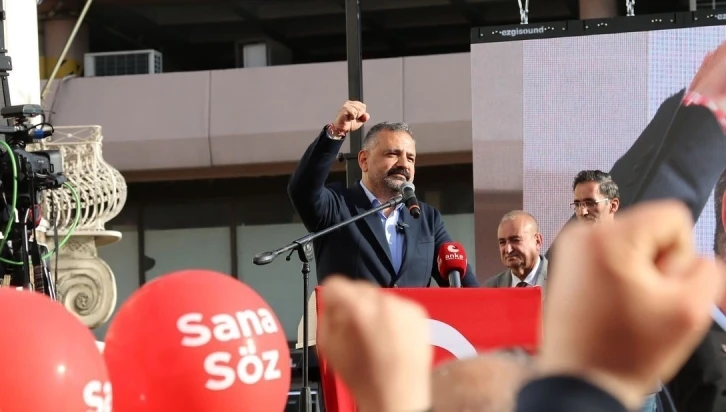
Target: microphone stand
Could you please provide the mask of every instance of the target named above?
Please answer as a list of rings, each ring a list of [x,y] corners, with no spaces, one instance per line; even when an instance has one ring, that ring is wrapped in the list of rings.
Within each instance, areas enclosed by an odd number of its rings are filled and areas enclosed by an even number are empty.
[[[254,256],[253,261],[254,265],[266,265],[275,260],[278,256],[287,252],[286,260],[290,262],[292,254],[296,251],[299,259],[302,263],[303,291],[303,329],[302,384],[299,396],[299,412],[312,412],[312,399],[308,373],[309,367],[308,352],[309,348],[308,339],[308,300],[310,263],[314,258],[312,241],[340,228],[351,224],[368,216],[397,205],[403,201],[403,197],[400,193],[387,202],[320,231],[308,234],[283,247],[270,251],[260,253]]]
[[[448,274],[450,275],[448,276],[451,288],[462,288],[462,275],[459,271],[454,271]]]

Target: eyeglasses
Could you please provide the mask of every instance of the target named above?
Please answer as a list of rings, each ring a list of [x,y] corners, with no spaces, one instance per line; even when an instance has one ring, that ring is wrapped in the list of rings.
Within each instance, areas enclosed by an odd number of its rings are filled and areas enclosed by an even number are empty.
[[[583,207],[590,209],[594,208],[597,204],[610,200],[609,198],[605,198],[605,199],[596,200],[592,200],[576,201],[570,204],[570,206],[573,210],[577,210]]]

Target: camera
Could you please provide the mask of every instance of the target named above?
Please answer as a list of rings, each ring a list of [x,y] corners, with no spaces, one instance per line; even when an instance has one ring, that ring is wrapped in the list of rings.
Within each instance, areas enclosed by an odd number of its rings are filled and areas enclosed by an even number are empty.
[[[15,169],[12,168],[13,161],[9,159],[10,153],[5,152],[0,160],[0,174],[2,181],[2,186],[6,187],[13,173],[17,173],[18,195],[32,195],[30,199],[32,203],[22,206],[31,206],[40,202],[40,191],[48,189],[55,189],[60,187],[67,181],[63,173],[62,157],[59,150],[49,150],[29,152],[25,149],[28,144],[33,144],[52,135],[53,131],[53,126],[45,122],[42,108],[38,105],[27,105],[8,106],[0,109],[0,115],[9,125],[0,127],[0,134],[5,135],[5,141],[12,151],[15,161]],[[40,123],[32,124],[31,119],[38,116],[44,119]]]

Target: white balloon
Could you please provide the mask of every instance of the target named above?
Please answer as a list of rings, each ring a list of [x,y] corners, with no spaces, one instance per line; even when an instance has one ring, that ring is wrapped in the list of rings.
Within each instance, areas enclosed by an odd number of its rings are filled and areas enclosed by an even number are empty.
[[[105,347],[105,343],[101,341],[96,341],[96,346],[97,344],[98,349],[102,354],[103,352]]]

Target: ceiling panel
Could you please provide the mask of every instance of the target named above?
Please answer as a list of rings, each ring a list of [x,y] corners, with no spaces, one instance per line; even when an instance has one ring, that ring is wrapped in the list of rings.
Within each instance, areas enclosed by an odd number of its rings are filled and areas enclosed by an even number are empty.
[[[95,0],[88,18],[95,29],[104,31],[106,36],[114,36],[114,48],[121,44],[128,44],[129,50],[144,46],[152,46],[177,59],[182,63],[179,67],[207,70],[222,64],[234,64],[234,43],[273,40],[288,47],[296,57],[295,62],[345,59],[346,47],[345,0]],[[390,57],[426,53],[427,47],[437,53],[466,50],[469,46],[471,26],[519,23],[517,0],[359,0],[362,8],[363,54],[367,56]],[[530,0],[531,17],[533,21],[551,16],[559,16],[562,10],[567,17],[568,10],[564,5],[574,0]],[[102,51],[103,45],[95,42],[93,51]],[[199,49],[211,50],[215,52],[193,52]],[[81,0],[63,0],[68,2]]]
[[[133,7],[134,11],[159,25],[197,24],[221,22],[241,22],[243,19],[232,11],[232,8],[225,4],[216,4],[212,5],[204,4],[184,4],[180,5],[149,5],[141,7]]]
[[[448,7],[425,7],[408,10],[393,10],[382,14],[381,21],[386,28],[430,27],[441,25],[459,24],[466,25],[470,23],[464,15],[449,5]]]
[[[198,4],[205,4],[210,5],[210,4],[227,2],[229,0],[95,0],[94,3],[102,5],[132,6],[168,5]]]
[[[360,0],[360,6],[362,11],[364,12],[369,10],[374,11],[387,10],[408,9],[433,6],[450,6],[450,0]]]
[[[332,0],[296,0],[292,1],[286,0],[265,0],[254,6],[246,2],[238,2],[240,6],[244,7],[262,19],[274,19],[310,16],[341,13],[342,11],[336,1]]]

